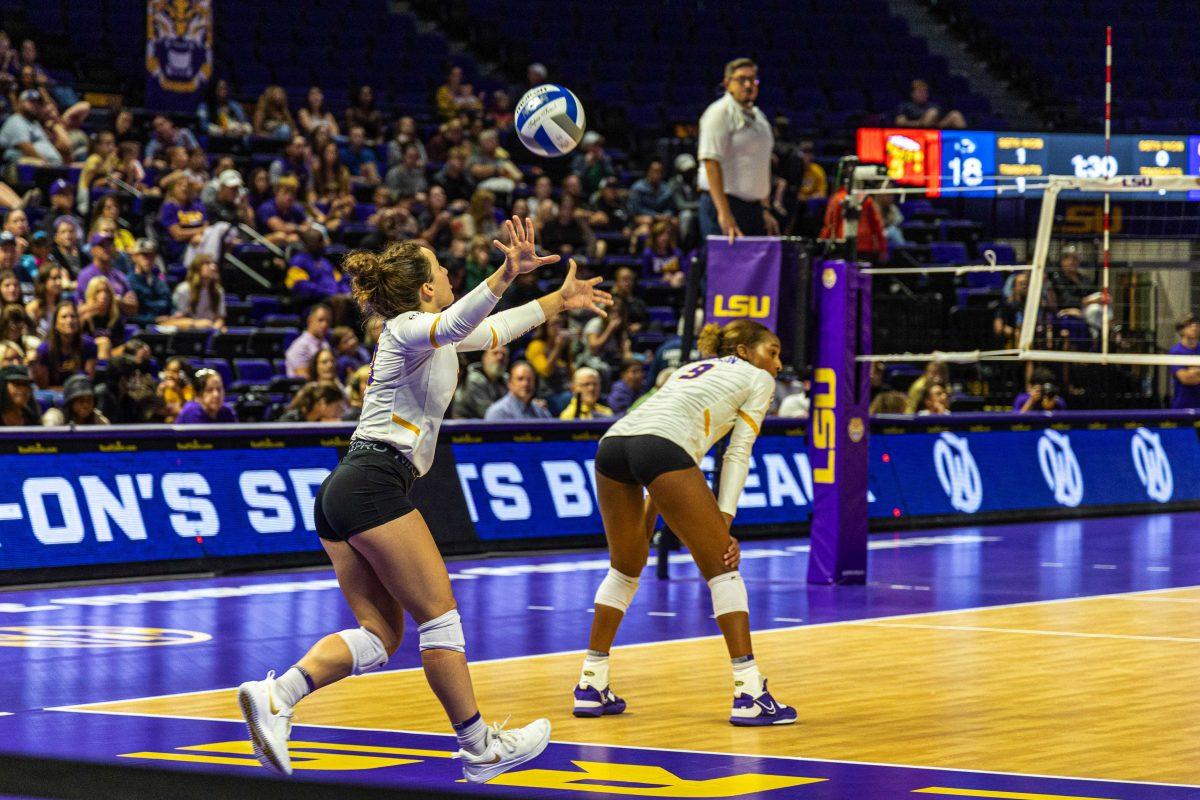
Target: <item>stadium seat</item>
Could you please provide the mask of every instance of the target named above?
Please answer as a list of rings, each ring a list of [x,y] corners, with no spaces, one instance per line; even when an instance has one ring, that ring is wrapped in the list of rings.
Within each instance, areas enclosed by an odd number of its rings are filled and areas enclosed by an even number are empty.
[[[250,345],[253,334],[251,329],[236,330],[231,328],[226,331],[215,335],[210,346],[210,352],[215,356],[228,359],[237,359],[249,355]]]
[[[949,264],[958,265],[967,263],[968,257],[966,246],[960,242],[932,242],[930,245],[933,262],[937,264]]]
[[[208,345],[213,333],[211,330],[181,330],[171,334],[169,346],[171,354],[187,357],[196,357],[204,355],[208,350]]]
[[[269,361],[264,359],[237,359],[232,362],[236,378],[231,384],[236,391],[265,391],[267,387],[275,376]]]

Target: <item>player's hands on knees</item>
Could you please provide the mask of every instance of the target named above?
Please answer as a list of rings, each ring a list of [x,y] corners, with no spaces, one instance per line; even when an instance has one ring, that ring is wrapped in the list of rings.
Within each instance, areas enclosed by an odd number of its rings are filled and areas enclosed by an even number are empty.
[[[505,255],[505,268],[510,277],[530,272],[541,266],[558,262],[561,256],[555,255],[540,257],[536,255],[534,226],[532,220],[527,217],[524,221],[514,215],[512,219],[505,221],[504,227],[507,234],[508,244],[503,243],[499,240],[493,240],[493,245]]]
[[[730,542],[728,547],[723,556],[723,563],[731,569],[737,569],[740,563],[741,556],[740,545],[736,537],[730,536]]]

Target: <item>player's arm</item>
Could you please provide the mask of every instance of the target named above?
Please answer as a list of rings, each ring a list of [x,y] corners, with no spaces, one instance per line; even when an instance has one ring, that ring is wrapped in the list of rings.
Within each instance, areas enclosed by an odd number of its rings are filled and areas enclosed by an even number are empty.
[[[723,459],[718,498],[719,508],[730,523],[736,514],[738,501],[748,475],[750,454],[774,395],[774,382],[768,373],[762,371],[755,377],[753,387],[748,398],[739,409]]]
[[[543,265],[558,262],[559,255],[540,257],[535,254],[533,221],[516,218],[504,223],[510,244],[505,245],[497,241],[492,242],[506,255],[504,263],[486,280],[462,298],[439,313],[425,313],[404,315],[390,322],[393,333],[402,346],[412,349],[434,349],[447,345],[457,345],[478,329],[494,308],[500,297],[518,275],[529,272]],[[481,334],[490,338],[490,333],[485,330]]]
[[[606,316],[604,305],[611,305],[611,294],[594,288],[603,278],[597,277],[583,281],[576,277],[577,265],[572,259],[569,263],[567,276],[559,289],[524,305],[490,316],[457,346],[460,351],[489,349],[519,338],[530,330],[563,311],[589,308],[602,317]]]
[[[1200,384],[1200,367],[1191,367],[1181,366],[1174,368],[1174,376],[1182,385],[1191,386]]]

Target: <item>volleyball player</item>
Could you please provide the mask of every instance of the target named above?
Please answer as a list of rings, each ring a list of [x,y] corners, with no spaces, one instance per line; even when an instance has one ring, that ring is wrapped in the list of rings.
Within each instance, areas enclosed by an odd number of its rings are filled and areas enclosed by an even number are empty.
[[[307,694],[346,677],[383,668],[401,641],[405,611],[418,623],[420,656],[428,682],[444,708],[458,738],[465,779],[480,783],[537,756],[548,744],[551,724],[543,718],[515,731],[485,725],[478,710],[467,663],[464,636],[446,568],[423,517],[408,500],[410,485],[430,468],[442,419],[456,387],[459,351],[489,349],[516,338],[563,310],[591,309],[602,315],[612,297],[594,288],[599,279],[577,280],[573,261],[559,290],[520,307],[487,316],[516,276],[557,261],[559,256],[537,257],[532,222],[505,222],[509,245],[493,242],[506,256],[503,266],[456,303],[446,271],[432,251],[412,242],[394,243],[380,254],[357,251],[344,260],[355,298],[367,318],[376,314],[385,319],[372,362],[360,420],[345,457],[318,490],[315,503],[316,529],[359,627],[325,636],[283,675],[241,684],[238,695],[257,758],[264,764],[290,775],[291,765],[287,746],[293,708]]]
[[[643,486],[660,515],[687,546],[710,589],[714,613],[732,661],[734,692],[730,723],[740,726],[794,724],[797,711],[773,699],[752,655],[747,592],[739,572],[729,565],[730,527],[748,473],[750,453],[774,394],[775,378],[781,369],[779,340],[766,326],[748,320],[734,320],[723,327],[706,325],[697,345],[710,358],[680,367],[653,396],[612,425],[601,439],[595,460],[596,488],[612,565],[597,591],[588,650],[574,695],[574,714],[583,718],[623,713],[627,704],[610,689],[609,653],[619,625],[636,592],[649,553],[644,521]],[[714,497],[698,465],[714,443],[733,431],[724,457],[718,499]]]

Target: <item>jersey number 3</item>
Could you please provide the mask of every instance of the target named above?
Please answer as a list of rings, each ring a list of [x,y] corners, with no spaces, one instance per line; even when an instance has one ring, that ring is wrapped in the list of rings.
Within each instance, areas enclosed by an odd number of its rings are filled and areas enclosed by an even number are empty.
[[[680,379],[693,379],[702,375],[713,368],[714,364],[710,362],[706,362],[697,365],[686,373],[680,376]]]

